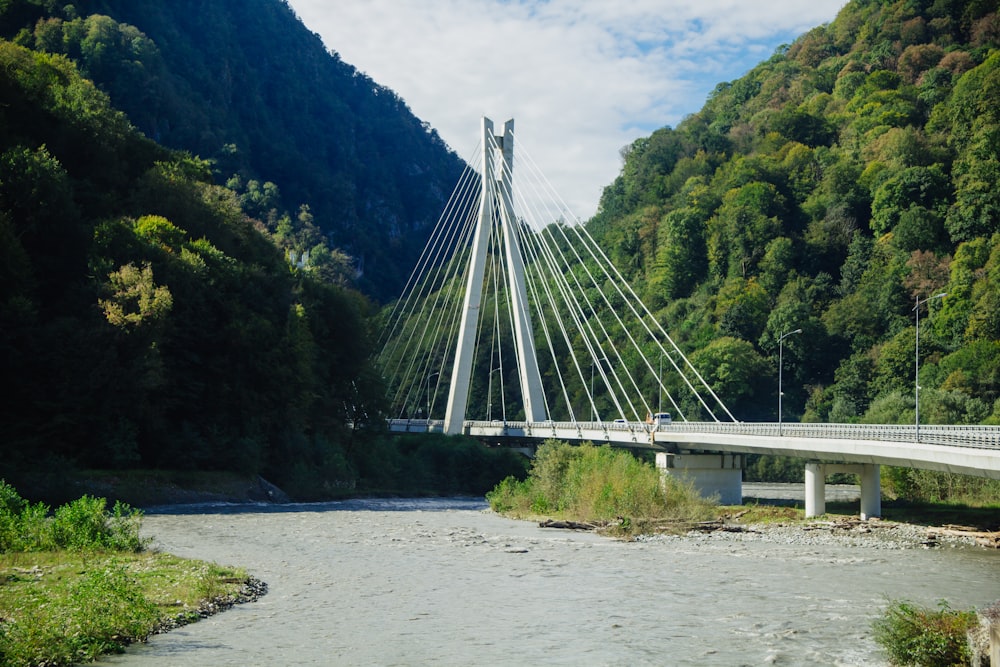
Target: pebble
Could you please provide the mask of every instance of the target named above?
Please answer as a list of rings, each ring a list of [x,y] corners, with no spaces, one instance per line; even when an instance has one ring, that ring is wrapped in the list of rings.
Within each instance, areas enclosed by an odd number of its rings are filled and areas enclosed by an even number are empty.
[[[868,523],[843,525],[834,523],[795,524],[739,524],[737,530],[731,525],[724,530],[704,531],[691,531],[682,535],[657,534],[638,536],[635,541],[650,542],[679,540],[712,543],[743,542],[756,542],[803,546],[821,546],[834,545],[886,550],[978,546],[973,537],[935,535],[932,530],[924,526],[902,523],[876,521]]]

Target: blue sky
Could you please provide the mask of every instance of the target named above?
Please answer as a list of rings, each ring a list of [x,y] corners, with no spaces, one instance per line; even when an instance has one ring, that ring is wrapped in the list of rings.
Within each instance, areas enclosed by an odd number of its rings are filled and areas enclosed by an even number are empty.
[[[479,139],[480,117],[487,116],[499,124],[514,117],[517,150],[526,150],[574,216],[586,221],[596,210],[602,189],[613,181],[621,169],[619,149],[663,126],[676,126],[685,116],[699,110],[717,83],[737,79],[784,44],[815,26],[833,21],[846,0],[771,0],[768,4],[744,0],[381,0],[287,0],[308,28],[322,37],[327,47],[378,83],[395,91],[421,120],[429,123],[462,158],[472,159]]]

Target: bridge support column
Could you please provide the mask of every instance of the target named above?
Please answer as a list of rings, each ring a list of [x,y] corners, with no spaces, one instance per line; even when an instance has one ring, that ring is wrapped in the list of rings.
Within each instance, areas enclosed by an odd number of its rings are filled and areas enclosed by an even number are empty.
[[[661,471],[661,475],[676,475],[690,480],[696,489],[705,497],[717,495],[721,504],[728,505],[742,505],[742,473],[744,466],[744,457],[740,454],[721,453],[717,454],[698,454],[658,452],[656,456],[656,467]]]
[[[825,465],[821,463],[807,462],[805,466],[805,517],[813,517],[825,514]]]
[[[827,464],[816,462],[807,462],[805,468],[805,516],[809,518],[825,514],[825,480],[827,475],[839,472],[859,475],[861,494],[860,515],[862,521],[881,516],[880,466],[876,464]]]

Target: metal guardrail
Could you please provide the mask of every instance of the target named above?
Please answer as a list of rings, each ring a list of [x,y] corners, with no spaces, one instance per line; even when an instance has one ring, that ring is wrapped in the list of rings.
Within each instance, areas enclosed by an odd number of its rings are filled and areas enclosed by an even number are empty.
[[[921,425],[918,432],[916,426],[851,424],[783,423],[720,423],[682,422],[660,428],[689,432],[718,433],[776,437],[838,439],[897,442],[917,442],[925,444],[986,449],[1000,449],[1000,427],[991,426],[937,425]]]
[[[917,442],[925,444],[984,449],[1000,449],[1000,426],[920,425],[918,434],[917,426],[849,424],[742,422],[675,422],[657,427],[641,422],[580,422],[466,421],[465,429],[497,429],[505,433],[516,432],[522,436],[541,438],[555,436],[568,430],[586,431],[625,432],[647,437],[650,432],[706,433],[774,437],[839,439],[896,442]],[[439,420],[390,420],[390,429],[399,432],[442,432],[444,424]]]

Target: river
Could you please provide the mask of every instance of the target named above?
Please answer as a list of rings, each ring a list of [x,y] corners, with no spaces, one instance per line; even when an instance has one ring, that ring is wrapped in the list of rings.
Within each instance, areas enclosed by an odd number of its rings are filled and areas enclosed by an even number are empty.
[[[622,542],[583,532],[550,529],[494,515],[481,499],[398,499],[273,506],[202,506],[148,512],[143,525],[156,547],[183,556],[243,567],[269,585],[267,596],[152,639],[96,664],[121,667],[341,665],[875,665],[887,663],[871,636],[871,624],[891,597],[932,605],[944,599],[954,608],[982,607],[1000,600],[1000,552],[972,547],[874,548],[841,543],[774,543],[695,537]]]

